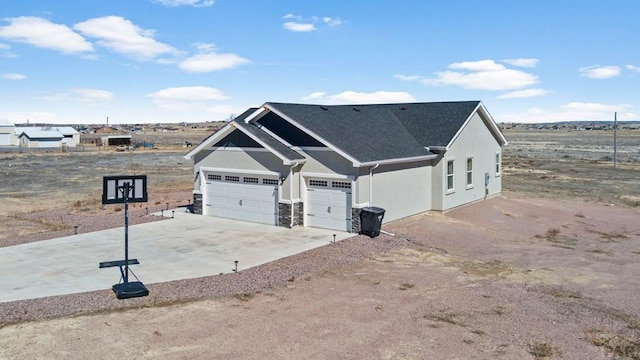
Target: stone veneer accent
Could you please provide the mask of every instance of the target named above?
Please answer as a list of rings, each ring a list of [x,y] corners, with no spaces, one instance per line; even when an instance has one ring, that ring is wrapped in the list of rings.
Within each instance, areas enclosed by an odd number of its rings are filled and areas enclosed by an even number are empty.
[[[278,203],[278,226],[283,227],[290,227],[291,223],[291,205],[286,203]],[[303,226],[303,202],[299,202],[294,204],[294,213],[293,226]]]
[[[203,214],[202,203],[202,194],[200,194],[194,193],[193,196],[193,210],[192,210],[194,214],[198,214],[202,215]]]
[[[361,221],[360,214],[362,210],[361,208],[352,208],[352,222],[351,233],[359,234],[361,230]]]

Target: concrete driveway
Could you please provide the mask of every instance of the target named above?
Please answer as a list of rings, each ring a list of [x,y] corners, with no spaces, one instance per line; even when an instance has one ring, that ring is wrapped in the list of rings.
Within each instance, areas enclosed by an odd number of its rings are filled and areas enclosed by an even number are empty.
[[[185,213],[178,208],[173,219],[138,225],[129,227],[129,257],[138,259],[141,265],[132,265],[131,268],[141,281],[146,284],[228,273],[234,268],[234,261],[238,260],[238,271],[329,244],[336,234],[336,242],[354,234],[322,229],[298,227],[290,229]],[[98,269],[99,262],[124,259],[124,227],[37,242],[0,248],[0,302],[4,302],[105,289],[110,289],[112,285],[119,282],[120,274],[118,267]]]

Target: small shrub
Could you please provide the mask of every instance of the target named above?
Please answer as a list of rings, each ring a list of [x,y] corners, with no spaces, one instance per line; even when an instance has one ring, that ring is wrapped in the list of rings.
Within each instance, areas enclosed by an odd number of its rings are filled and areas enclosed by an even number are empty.
[[[554,351],[552,346],[546,343],[533,343],[528,345],[528,352],[532,355],[537,359],[542,359],[549,358],[553,355]]]

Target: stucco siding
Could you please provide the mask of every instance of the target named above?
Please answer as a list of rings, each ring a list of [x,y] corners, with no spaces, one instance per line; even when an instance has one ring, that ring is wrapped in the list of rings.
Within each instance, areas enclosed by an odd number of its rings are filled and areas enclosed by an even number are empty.
[[[435,210],[446,210],[490,196],[501,192],[501,175],[496,173],[496,154],[500,154],[501,160],[501,147],[482,119],[479,114],[474,114],[472,118],[434,168],[434,198],[440,197],[433,202]],[[448,161],[453,161],[454,171],[454,190],[447,190],[447,165]],[[471,186],[467,184],[467,160],[472,158],[472,179]],[[489,181],[485,188],[485,173],[489,173]]]
[[[413,164],[402,164],[385,166],[381,166],[373,171],[373,178],[372,183],[373,191],[372,206],[380,207],[385,209],[385,213],[384,222],[388,222],[426,211],[431,210],[431,169],[430,162],[424,162]]]
[[[301,172],[317,173],[335,174],[350,175],[355,175],[356,171],[353,167],[352,163],[333,151],[325,150],[312,150],[309,149],[305,150],[296,150],[306,158],[306,161],[302,167]]]

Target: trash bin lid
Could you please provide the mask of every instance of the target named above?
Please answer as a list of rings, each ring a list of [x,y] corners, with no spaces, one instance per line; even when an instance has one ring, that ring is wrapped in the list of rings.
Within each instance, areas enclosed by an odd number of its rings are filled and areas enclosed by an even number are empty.
[[[361,210],[376,214],[383,214],[385,213],[385,209],[378,207],[365,207]]]

